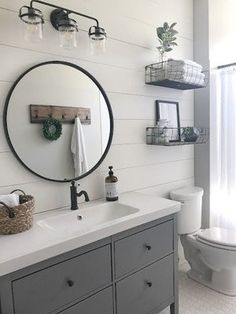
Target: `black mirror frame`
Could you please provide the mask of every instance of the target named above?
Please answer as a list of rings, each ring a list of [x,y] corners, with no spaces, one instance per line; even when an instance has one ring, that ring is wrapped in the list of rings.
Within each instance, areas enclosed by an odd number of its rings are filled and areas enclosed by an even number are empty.
[[[10,89],[6,98],[3,114],[3,123],[5,135],[9,146],[13,153],[17,159],[27,170],[41,178],[49,181],[65,183],[66,182],[70,182],[73,180],[77,181],[89,175],[93,172],[98,168],[105,158],[110,148],[112,141],[114,129],[114,125],[113,116],[111,105],[107,96],[104,90],[98,81],[87,71],[81,67],[72,63],[64,61],[49,61],[40,63],[31,67],[20,75],[14,83]],[[58,180],[45,177],[41,175],[34,171],[26,165],[18,155],[14,148],[9,135],[8,131],[7,118],[7,114],[10,100],[15,88],[22,78],[28,73],[34,69],[41,66],[47,65],[50,64],[61,64],[69,66],[74,68],[80,71],[89,77],[96,85],[99,89],[103,96],[105,100],[109,114],[110,122],[110,132],[108,142],[105,150],[103,154],[97,163],[90,170],[78,177],[70,179],[62,180]]]

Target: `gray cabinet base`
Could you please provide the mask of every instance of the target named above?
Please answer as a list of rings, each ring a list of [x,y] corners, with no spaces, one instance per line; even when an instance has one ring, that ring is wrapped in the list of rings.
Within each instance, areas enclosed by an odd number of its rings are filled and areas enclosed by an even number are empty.
[[[177,263],[178,259],[177,248],[176,215],[170,216],[145,224],[91,244],[39,263],[0,278],[0,314],[84,314],[157,314],[169,305],[171,314],[178,314],[178,284]]]

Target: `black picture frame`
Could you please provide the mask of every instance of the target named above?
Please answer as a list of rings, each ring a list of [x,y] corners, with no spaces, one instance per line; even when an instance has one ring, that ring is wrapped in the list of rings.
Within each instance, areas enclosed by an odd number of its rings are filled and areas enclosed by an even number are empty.
[[[172,134],[171,137],[170,142],[177,142],[181,141],[180,123],[179,104],[179,103],[175,101],[157,100],[155,101],[156,115],[156,125],[161,119],[165,119],[169,121],[169,123],[168,127]],[[171,111],[173,112],[174,109],[174,118],[164,114],[162,109],[165,105],[166,109],[168,107],[173,108]],[[164,111],[170,111],[168,109]]]
[[[32,173],[41,178],[49,181],[66,183],[65,182],[77,181],[89,175],[93,172],[98,168],[105,158],[111,146],[114,130],[114,122],[111,104],[103,88],[97,80],[87,71],[81,67],[75,64],[68,62],[64,61],[52,60],[54,61],[49,61],[37,64],[31,67],[20,75],[11,87],[6,99],[3,114],[3,120],[4,132],[9,146],[16,158],[24,167]],[[60,180],[46,177],[36,172],[27,166],[25,162],[20,158],[15,149],[11,141],[8,129],[7,117],[9,104],[13,93],[15,88],[19,83],[24,76],[28,73],[36,68],[50,64],[62,64],[74,68],[88,76],[95,84],[98,88],[103,96],[106,103],[110,120],[110,131],[107,145],[101,157],[95,165],[89,170],[85,173],[78,177],[68,179]]]

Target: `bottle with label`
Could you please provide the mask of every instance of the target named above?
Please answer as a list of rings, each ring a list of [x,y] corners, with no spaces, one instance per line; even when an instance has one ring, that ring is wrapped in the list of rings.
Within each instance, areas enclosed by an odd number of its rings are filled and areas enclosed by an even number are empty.
[[[118,200],[118,196],[117,187],[118,179],[114,174],[112,168],[113,170],[113,166],[109,166],[109,175],[105,178],[105,182],[106,198],[107,201],[114,201]]]

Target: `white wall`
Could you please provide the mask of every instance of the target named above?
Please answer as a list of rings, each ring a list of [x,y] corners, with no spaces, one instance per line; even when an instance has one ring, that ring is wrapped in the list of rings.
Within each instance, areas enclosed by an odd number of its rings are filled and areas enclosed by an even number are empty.
[[[118,1],[104,0],[81,0],[53,1],[54,3],[98,17],[102,26],[106,28],[108,34],[107,51],[106,55],[96,56],[90,55],[87,34],[88,22],[80,20],[79,44],[76,50],[69,51],[59,48],[58,44],[57,33],[46,20],[44,30],[44,39],[41,43],[31,44],[24,41],[21,32],[22,25],[17,16],[19,7],[27,4],[26,0],[0,0],[0,113],[1,117],[6,95],[13,82],[22,71],[37,63],[50,60],[64,60],[78,64],[94,75],[104,88],[111,102],[115,121],[115,127],[113,143],[110,151],[106,159],[96,172],[81,181],[81,188],[86,189],[92,199],[103,197],[104,193],[103,183],[109,165],[113,165],[119,180],[119,192],[150,188],[159,195],[166,195],[170,189],[187,184],[193,183],[194,172],[193,161],[193,146],[169,147],[147,146],[145,142],[145,127],[154,125],[154,101],[158,99],[180,101],[181,125],[193,125],[193,92],[148,86],[144,84],[144,66],[158,60],[156,48],[157,44],[155,28],[165,21],[172,22],[176,21],[179,32],[178,41],[179,45],[172,56],[178,58],[193,58],[193,5],[192,0],[170,0],[166,1],[158,0],[122,0]],[[5,140],[1,123],[0,128],[0,193],[6,193],[17,187],[21,187],[27,192],[35,195],[37,202],[36,211],[43,211],[69,205],[69,184],[60,184],[44,181],[25,170],[12,154]],[[38,6],[44,12],[50,12],[46,7]]]
[[[235,20],[236,4],[236,0],[209,0],[209,33],[210,53],[210,57],[211,67],[213,68],[219,65],[232,63],[236,63],[236,52],[235,31],[236,25]]]

